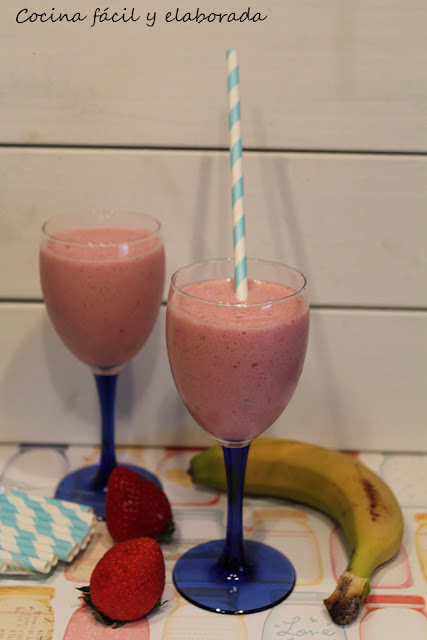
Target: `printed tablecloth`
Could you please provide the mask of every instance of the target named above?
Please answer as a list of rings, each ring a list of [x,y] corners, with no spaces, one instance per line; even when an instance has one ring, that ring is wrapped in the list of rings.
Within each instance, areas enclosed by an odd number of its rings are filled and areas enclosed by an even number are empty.
[[[295,565],[298,583],[289,598],[270,610],[249,615],[233,616],[214,614],[192,606],[177,593],[172,582],[172,570],[177,559],[184,551],[201,541],[225,537],[226,501],[223,494],[193,486],[187,470],[195,450],[155,448],[119,448],[118,461],[140,464],[158,476],[172,504],[176,529],[172,542],[162,545],[166,563],[165,604],[153,614],[115,630],[107,628],[96,621],[79,599],[77,587],[88,584],[91,572],[97,561],[112,544],[104,523],[98,522],[89,546],[71,563],[59,563],[47,576],[0,576],[0,640],[11,640],[145,640],[291,640],[301,638],[328,638],[339,640],[422,640],[427,637],[427,454],[358,453],[360,460],[379,474],[393,489],[402,507],[405,521],[404,540],[399,554],[376,572],[371,581],[371,592],[357,620],[349,626],[340,627],[331,622],[322,600],[331,593],[339,576],[346,566],[348,554],[345,541],[337,525],[326,516],[310,508],[281,500],[246,498],[244,504],[245,538],[261,540],[283,551]],[[51,496],[57,480],[67,471],[98,461],[98,448],[5,445],[0,448],[0,483]]]

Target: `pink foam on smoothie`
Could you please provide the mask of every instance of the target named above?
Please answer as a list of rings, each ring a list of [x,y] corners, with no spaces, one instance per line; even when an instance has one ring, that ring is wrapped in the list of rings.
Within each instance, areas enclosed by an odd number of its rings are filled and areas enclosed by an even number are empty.
[[[160,238],[144,230],[115,227],[94,227],[69,231],[56,235],[57,240],[49,239],[44,242],[40,252],[40,271],[43,295],[51,319],[58,333],[68,348],[82,361],[92,367],[107,368],[119,366],[129,361],[143,346],[155,323],[161,302],[164,283],[165,261],[163,244]]]
[[[183,401],[199,425],[223,442],[237,442],[251,440],[267,429],[281,414],[291,399],[301,374],[308,341],[309,314],[307,300],[288,288],[275,283],[260,281],[250,281],[247,302],[236,306],[232,280],[211,280],[192,284],[184,289],[186,296],[172,291],[168,302],[167,325],[167,343],[173,377]],[[218,300],[223,304],[211,304]]]

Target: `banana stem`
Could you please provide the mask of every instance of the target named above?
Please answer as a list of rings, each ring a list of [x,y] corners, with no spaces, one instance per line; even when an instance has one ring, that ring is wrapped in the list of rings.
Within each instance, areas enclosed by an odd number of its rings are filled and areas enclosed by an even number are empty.
[[[241,575],[247,573],[248,567],[245,557],[243,539],[242,513],[244,480],[247,460],[249,451],[249,445],[242,447],[234,448],[223,446],[223,451],[227,482],[227,526],[225,543],[223,551],[218,563],[221,572],[229,576]]]
[[[361,605],[369,593],[370,590],[369,579],[360,577],[346,570],[341,574],[336,587],[332,594],[324,601],[324,603],[329,612],[332,619],[336,624],[342,625],[346,625],[350,623],[358,616]]]

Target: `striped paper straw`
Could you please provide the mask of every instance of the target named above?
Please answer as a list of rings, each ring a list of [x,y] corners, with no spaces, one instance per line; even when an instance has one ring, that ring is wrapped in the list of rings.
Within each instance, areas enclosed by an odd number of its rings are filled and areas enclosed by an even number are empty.
[[[93,531],[93,526],[81,523],[69,524],[66,520],[62,521],[54,521],[43,515],[39,516],[35,516],[31,510],[22,510],[16,511],[12,505],[2,505],[0,508],[0,523],[7,524],[17,527],[18,526],[31,525],[40,533],[59,539],[69,540],[71,538],[74,542],[80,546],[81,542],[86,538],[88,534],[91,535]]]
[[[50,562],[54,566],[58,561],[59,557],[49,547],[35,543],[30,543],[26,540],[19,537],[8,537],[0,535],[0,549],[6,551],[13,553],[40,559]]]
[[[31,547],[35,550],[30,555],[37,556],[36,547],[47,548],[62,561],[69,562],[76,556],[79,551],[79,546],[68,542],[55,539],[51,537],[35,533],[31,531],[20,530],[9,525],[0,524],[0,538],[4,539],[8,539],[12,538],[21,542],[19,543]]]
[[[86,517],[90,516],[86,522],[77,516],[70,518],[52,510],[45,510],[36,505],[35,509],[30,507],[19,498],[4,495],[0,497],[0,514],[13,513],[30,518],[33,520],[38,520],[42,523],[49,524],[53,527],[69,529],[82,532],[84,536],[93,525],[94,521],[93,516],[82,514]]]
[[[78,514],[82,512],[91,513],[94,511],[90,506],[54,498],[45,497],[16,490],[11,490],[13,491],[7,492],[19,497],[28,498],[42,505],[51,504],[74,512]]]
[[[241,124],[239,82],[239,69],[236,49],[229,49],[226,54],[227,64],[228,104],[230,149],[231,179],[232,205],[233,237],[234,272],[235,292],[238,301],[246,301],[248,292],[247,266],[245,240],[244,187],[243,181]]]
[[[0,524],[10,526],[16,529],[30,532],[34,534],[36,538],[39,536],[46,536],[52,539],[58,539],[69,543],[74,546],[75,545],[80,546],[86,542],[86,538],[89,532],[83,535],[75,530],[56,526],[48,522],[30,518],[11,512],[0,512]]]
[[[46,498],[22,492],[12,491],[0,497],[0,506],[3,498],[19,508],[26,508],[30,509],[39,516],[45,516],[55,521],[62,521],[67,520],[70,524],[79,522],[91,525],[95,522],[96,516],[89,507],[87,507],[56,499]]]
[[[19,554],[4,550],[0,550],[0,573],[49,573],[55,563],[51,561]]]

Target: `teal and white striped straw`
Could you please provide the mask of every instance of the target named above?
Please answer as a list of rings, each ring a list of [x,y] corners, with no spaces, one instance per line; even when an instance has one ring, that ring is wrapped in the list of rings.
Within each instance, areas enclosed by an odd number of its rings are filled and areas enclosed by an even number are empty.
[[[247,262],[246,255],[246,241],[244,202],[244,191],[242,161],[242,148],[239,79],[239,71],[237,53],[235,49],[229,49],[226,54],[227,64],[228,104],[230,149],[231,179],[232,205],[233,237],[234,275],[235,293],[238,301],[246,301],[248,293]]]
[[[34,557],[0,549],[0,574],[16,574],[39,573],[49,573],[53,566],[57,565],[57,558],[48,559],[44,558]]]

